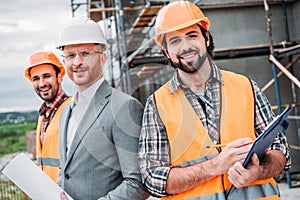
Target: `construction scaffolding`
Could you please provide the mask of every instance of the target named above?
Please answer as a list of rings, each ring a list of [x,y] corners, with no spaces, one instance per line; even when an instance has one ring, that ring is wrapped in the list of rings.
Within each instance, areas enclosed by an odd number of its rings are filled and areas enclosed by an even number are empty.
[[[154,32],[153,28],[156,16],[159,10],[165,5],[173,1],[143,0],[133,0],[129,1],[125,0],[90,0],[78,2],[71,0],[71,4],[73,16],[76,15],[76,9],[80,6],[85,5],[89,17],[96,21],[102,21],[107,30],[106,34],[110,47],[107,52],[109,56],[110,60],[107,66],[109,79],[112,86],[116,87],[136,97],[144,104],[147,97],[161,85],[169,79],[173,72],[171,68],[166,67],[167,61],[154,41],[153,36]],[[300,85],[298,78],[299,74],[299,70],[294,66],[299,65],[300,53],[300,42],[296,36],[292,41],[290,36],[289,11],[292,11],[294,6],[299,12],[300,3],[295,0],[235,0],[227,1],[195,0],[194,3],[207,13],[214,11],[219,13],[224,10],[233,9],[264,9],[265,13],[265,18],[260,20],[265,22],[265,30],[269,43],[262,43],[258,44],[233,46],[222,48],[216,48],[214,58],[216,61],[255,57],[265,57],[271,62],[272,76],[273,78],[262,87],[262,91],[264,92],[273,87],[275,91],[275,97],[272,106],[275,112],[280,113],[285,106],[292,105],[294,108],[293,115],[288,118],[293,121],[296,134],[290,137],[297,138],[290,146],[295,156],[300,149],[300,126],[299,101],[298,96]],[[272,6],[278,8],[282,14],[283,18],[281,23],[284,37],[283,42],[273,42],[273,38],[272,25],[279,22],[272,21]],[[285,75],[290,82],[291,100],[286,103],[282,103],[280,76]],[[286,174],[288,183],[290,188],[300,186],[299,184],[292,184],[292,180],[291,175],[299,173],[297,169]],[[252,24],[248,27],[253,27],[257,24]],[[293,27],[297,31],[300,27]]]

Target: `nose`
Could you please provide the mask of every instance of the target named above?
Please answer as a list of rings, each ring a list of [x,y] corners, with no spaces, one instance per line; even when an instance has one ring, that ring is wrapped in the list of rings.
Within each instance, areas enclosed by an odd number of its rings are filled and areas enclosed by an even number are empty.
[[[182,42],[181,46],[181,50],[187,50],[191,47],[190,42],[189,40],[185,39],[183,39]]]
[[[78,65],[82,64],[83,59],[80,57],[78,53],[77,53],[74,59],[73,64],[75,66],[80,66]]]
[[[41,88],[45,86],[46,84],[46,80],[43,78],[42,77],[39,81],[39,87]]]

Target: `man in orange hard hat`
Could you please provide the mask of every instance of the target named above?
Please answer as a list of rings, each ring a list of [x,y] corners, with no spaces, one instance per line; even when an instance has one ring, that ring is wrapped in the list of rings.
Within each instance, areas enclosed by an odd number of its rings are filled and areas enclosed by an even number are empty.
[[[270,149],[266,151],[265,158],[260,161],[255,153],[251,162],[245,169],[242,164],[251,147],[253,141],[274,117],[270,104],[255,82],[241,75],[219,69],[213,61],[213,53],[214,47],[213,38],[209,31],[210,22],[196,5],[188,1],[176,1],[162,8],[157,17],[155,27],[155,40],[161,47],[169,62],[176,70],[172,79],[160,88],[148,98],[145,108],[139,147],[139,160],[144,184],[153,195],[169,199],[225,200],[230,199],[280,199],[277,185],[272,177],[290,167],[290,156],[285,135],[279,132]],[[229,193],[229,189],[233,185],[238,188]],[[213,146],[220,143],[228,145],[224,147]]]
[[[44,101],[39,110],[40,115],[39,116],[36,132],[37,135],[36,140],[36,150],[37,162],[39,166],[53,181],[57,181],[59,170],[58,136],[58,128],[60,113],[63,107],[71,98],[68,97],[62,89],[61,83],[65,74],[65,70],[62,64],[54,53],[49,51],[39,51],[30,55],[28,65],[25,70],[25,77],[30,80],[37,95]]]

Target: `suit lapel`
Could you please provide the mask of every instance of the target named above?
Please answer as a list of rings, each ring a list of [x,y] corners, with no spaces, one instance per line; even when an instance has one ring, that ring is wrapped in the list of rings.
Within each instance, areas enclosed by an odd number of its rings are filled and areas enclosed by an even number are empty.
[[[97,90],[89,105],[80,122],[77,130],[76,131],[75,135],[70,148],[68,156],[68,161],[72,157],[75,151],[79,145],[82,141],[82,140],[88,132],[89,129],[96,120],[103,110],[108,103],[109,101],[109,97],[112,93],[112,89],[106,81],[104,81]]]
[[[65,123],[60,123],[60,127],[59,130],[61,130],[60,133],[61,140],[59,140],[60,144],[59,144],[61,147],[61,151],[60,155],[62,156],[63,161],[66,161],[67,156],[66,158],[67,141],[67,130],[70,117],[71,111],[72,103],[70,103],[65,106],[65,111],[61,113],[61,119],[60,121]]]

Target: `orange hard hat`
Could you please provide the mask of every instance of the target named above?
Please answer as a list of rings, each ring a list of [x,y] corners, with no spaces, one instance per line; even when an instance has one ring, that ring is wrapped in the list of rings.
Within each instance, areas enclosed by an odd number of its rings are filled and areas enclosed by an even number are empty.
[[[197,6],[189,1],[175,1],[162,8],[159,12],[155,23],[155,41],[160,45],[162,45],[162,35],[166,33],[182,29],[188,27],[192,25],[197,24],[201,25],[205,30],[209,30],[210,24],[209,20]]]
[[[26,77],[31,81],[32,81],[30,73],[30,69],[36,66],[43,64],[51,64],[57,67],[61,75],[64,76],[65,74],[65,70],[63,66],[63,65],[55,54],[49,51],[41,51],[34,53],[29,57],[28,61],[28,65],[25,70],[25,77]]]

